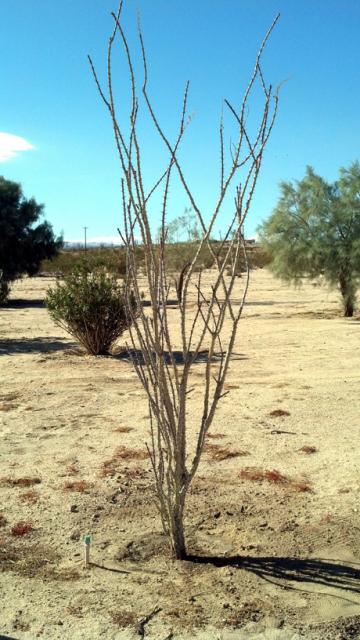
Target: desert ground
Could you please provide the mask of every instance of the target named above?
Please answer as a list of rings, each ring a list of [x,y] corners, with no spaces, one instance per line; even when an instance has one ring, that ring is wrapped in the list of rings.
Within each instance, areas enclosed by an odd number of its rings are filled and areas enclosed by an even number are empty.
[[[153,498],[152,472],[146,450],[149,426],[147,399],[124,351],[125,334],[114,357],[87,357],[70,337],[54,325],[42,301],[53,280],[39,277],[15,282],[8,305],[0,309],[0,350],[1,372],[0,409],[0,636],[21,639],[173,639],[244,640],[248,638],[346,640],[360,637],[360,506],[359,433],[360,318],[343,319],[338,293],[307,282],[298,290],[279,282],[265,269],[252,272],[250,289],[227,381],[228,394],[222,399],[186,506],[186,533],[191,560],[171,563]],[[189,427],[200,401],[204,362],[194,367]],[[85,568],[83,535],[92,535],[90,568]],[[169,309],[176,330],[177,308]]]

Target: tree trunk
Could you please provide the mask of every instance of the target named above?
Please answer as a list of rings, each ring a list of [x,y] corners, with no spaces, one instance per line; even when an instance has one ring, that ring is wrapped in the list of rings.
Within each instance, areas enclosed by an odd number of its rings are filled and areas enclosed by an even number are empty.
[[[180,560],[185,559],[187,555],[186,551],[186,547],[184,531],[183,514],[183,504],[179,505],[180,506],[175,506],[172,516],[171,523],[170,538],[171,552],[173,559]]]
[[[349,298],[345,301],[344,312],[344,316],[347,317],[353,317],[354,311],[354,305],[351,299]]]
[[[350,277],[342,272],[339,277],[339,283],[341,294],[343,299],[344,311],[344,317],[353,317],[355,304],[355,294],[353,284]]]

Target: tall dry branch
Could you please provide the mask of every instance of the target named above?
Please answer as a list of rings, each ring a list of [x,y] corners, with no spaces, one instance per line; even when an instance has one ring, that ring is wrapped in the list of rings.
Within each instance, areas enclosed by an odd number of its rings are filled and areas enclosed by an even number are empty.
[[[131,319],[129,350],[135,369],[147,395],[149,405],[151,441],[148,446],[155,479],[157,503],[164,530],[168,536],[173,557],[180,559],[186,557],[184,526],[185,501],[190,484],[198,468],[206,436],[224,392],[224,385],[249,285],[249,268],[246,274],[241,298],[234,296],[238,259],[242,251],[246,259],[246,248],[243,231],[259,175],[264,151],[274,124],[278,103],[278,92],[265,82],[261,62],[265,47],[279,16],[273,21],[259,49],[252,74],[241,103],[237,108],[225,99],[225,106],[237,129],[237,139],[231,145],[228,159],[225,152],[223,115],[219,125],[220,148],[219,193],[210,215],[200,207],[190,186],[178,154],[189,120],[187,111],[189,83],[185,87],[176,141],[171,141],[160,122],[148,89],[148,64],[140,23],[138,29],[143,69],[142,87],[140,91],[127,38],[122,26],[122,1],[114,18],[114,28],[109,40],[107,59],[107,87],[103,89],[91,58],[90,63],[99,93],[110,115],[122,173],[122,204],[123,218],[122,239],[127,251],[127,291],[133,293],[137,302],[138,314],[129,308]],[[192,243],[193,255],[182,278],[182,290],[177,309],[177,323],[169,320],[171,281],[167,268],[166,235],[169,205],[170,182],[173,174],[177,176],[196,216],[201,230],[201,239]],[[151,187],[146,190],[142,160],[142,149],[138,133],[139,109],[144,107],[159,137],[168,153],[168,160]],[[126,123],[118,118],[114,96],[112,66],[114,43],[119,38],[127,63],[130,78],[131,106]],[[263,102],[255,134],[251,135],[247,128],[247,116],[254,93],[259,86],[262,92]],[[195,366],[204,368],[200,415],[192,408],[191,375]],[[159,240],[157,219],[156,231],[152,230],[149,217],[150,201],[162,190],[162,203],[159,213],[161,228]],[[211,282],[204,282],[203,272],[198,271],[199,256],[205,247],[214,260]],[[142,300],[143,264],[139,263],[138,238],[144,251],[146,289],[149,301],[146,306]],[[226,228],[222,242],[215,245],[209,238],[220,218],[222,229]],[[233,209],[229,220],[224,214],[225,202],[232,191]]]

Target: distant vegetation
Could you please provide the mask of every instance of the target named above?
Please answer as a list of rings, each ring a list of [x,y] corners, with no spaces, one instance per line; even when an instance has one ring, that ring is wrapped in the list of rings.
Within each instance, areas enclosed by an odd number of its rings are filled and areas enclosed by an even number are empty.
[[[42,262],[40,270],[41,274],[58,276],[62,277],[69,276],[80,265],[90,270],[101,268],[105,268],[108,272],[122,278],[126,273],[126,257],[125,252],[121,249],[110,247],[101,247],[99,248],[93,248],[85,250],[77,248],[73,249],[63,249],[57,256],[52,259],[47,259]]]
[[[46,221],[38,223],[38,219],[42,216],[44,207],[36,202],[34,198],[27,200],[24,196],[20,184],[7,180],[0,176],[0,304],[6,301],[10,288],[11,282],[25,274],[32,276],[38,272],[41,263],[45,258],[49,259],[54,257],[62,245],[62,239],[54,236],[51,225]]]
[[[121,278],[126,275],[126,253],[124,248],[104,247],[95,248],[81,249],[62,249],[57,256],[50,260],[44,260],[39,268],[42,275],[66,276],[72,273],[79,264],[86,265],[91,269],[103,267],[109,272]],[[177,242],[166,245],[166,261],[169,274],[176,274],[180,272],[186,262],[193,256],[194,244],[190,242]],[[250,268],[261,268],[269,264],[269,257],[260,244],[247,244],[247,255]],[[203,247],[200,253],[197,264],[197,270],[211,268],[213,264],[213,260],[207,247]],[[221,249],[221,241],[212,241],[213,247],[219,251],[221,255],[225,255],[226,246]],[[139,244],[136,249],[139,261],[144,263],[144,250]],[[238,272],[245,271],[245,261],[242,253],[238,262]]]
[[[341,293],[345,317],[352,317],[355,309],[356,294],[360,278],[360,164],[356,161],[348,168],[341,168],[339,180],[330,184],[308,167],[305,177],[300,181],[281,184],[281,196],[273,213],[258,231],[265,250],[271,257],[271,268],[276,275],[288,281],[299,282],[303,277],[318,278],[321,274],[329,284],[338,287]]]

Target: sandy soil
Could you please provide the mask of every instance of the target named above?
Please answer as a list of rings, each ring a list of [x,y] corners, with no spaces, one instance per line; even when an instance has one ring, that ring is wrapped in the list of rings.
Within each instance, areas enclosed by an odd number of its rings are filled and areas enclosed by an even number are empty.
[[[50,279],[38,278],[15,283],[9,305],[0,310],[0,351],[1,373],[0,404],[0,634],[19,639],[89,639],[174,638],[231,639],[260,638],[277,640],[360,638],[359,397],[359,318],[343,319],[337,294],[309,284],[298,290],[285,287],[264,270],[253,273],[251,288],[228,378],[228,394],[221,402],[208,442],[232,453],[242,450],[247,454],[214,460],[214,447],[209,446],[189,496],[186,523],[189,551],[203,561],[170,563],[152,497],[152,474],[144,453],[148,432],[147,401],[129,362],[122,357],[96,358],[83,355],[70,338],[54,325],[42,303]],[[199,404],[204,364],[197,364],[194,373],[194,412]],[[91,569],[83,568],[83,534],[92,534]],[[118,447],[135,450],[124,459]],[[171,310],[176,327],[177,310]]]

